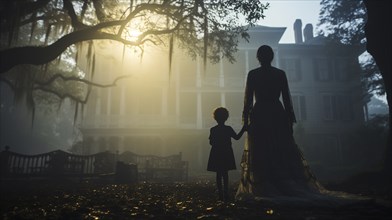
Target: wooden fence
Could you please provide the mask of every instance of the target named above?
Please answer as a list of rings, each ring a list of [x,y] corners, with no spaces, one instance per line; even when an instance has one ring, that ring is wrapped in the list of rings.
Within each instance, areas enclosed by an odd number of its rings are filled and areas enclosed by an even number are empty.
[[[103,175],[104,174],[117,174],[124,169],[124,165],[133,164],[136,170],[137,179],[146,180],[158,179],[177,180],[186,180],[188,176],[188,161],[182,161],[182,157],[181,153],[165,157],[161,157],[150,155],[138,155],[131,152],[125,152],[119,155],[109,152],[105,152],[89,155],[77,155],[59,150],[37,155],[25,155],[5,150],[0,153],[0,178],[7,178],[30,177],[78,177],[83,178]],[[124,174],[119,175],[124,176]]]
[[[42,154],[34,155],[26,155],[8,151],[3,151],[0,153],[1,165],[1,177],[38,176],[75,176],[79,175],[84,176],[89,176],[107,173],[111,173],[115,171],[115,154],[108,152],[104,152],[91,155],[75,155],[59,150]]]

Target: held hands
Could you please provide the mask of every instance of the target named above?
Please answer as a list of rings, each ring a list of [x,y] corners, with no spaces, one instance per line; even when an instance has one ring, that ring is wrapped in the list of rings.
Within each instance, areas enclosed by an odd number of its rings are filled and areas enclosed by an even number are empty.
[[[290,122],[289,125],[289,127],[291,135],[293,135],[293,126],[294,122]]]
[[[241,131],[246,132],[244,131],[248,131],[248,126],[250,126],[246,123],[245,122],[241,130]]]

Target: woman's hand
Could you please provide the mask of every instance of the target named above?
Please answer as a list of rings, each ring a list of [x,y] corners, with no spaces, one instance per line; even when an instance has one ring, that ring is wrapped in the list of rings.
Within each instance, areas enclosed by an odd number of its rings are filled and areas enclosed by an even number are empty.
[[[289,127],[291,135],[293,135],[293,126],[294,122],[290,122],[289,125]]]

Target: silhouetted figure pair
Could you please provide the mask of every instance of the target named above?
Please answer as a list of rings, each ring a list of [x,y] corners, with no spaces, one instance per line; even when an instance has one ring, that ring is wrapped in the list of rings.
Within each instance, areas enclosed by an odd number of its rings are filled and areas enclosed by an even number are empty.
[[[228,170],[236,169],[231,143],[231,138],[238,139],[247,131],[243,156],[241,163],[242,173],[241,180],[236,195],[236,200],[272,200],[275,204],[281,202],[295,203],[299,202],[308,206],[313,204],[331,206],[363,201],[364,198],[339,192],[332,192],[327,190],[320,184],[312,173],[301,151],[295,142],[293,135],[293,124],[296,120],[292,105],[290,92],[286,75],[284,71],[271,65],[274,55],[272,48],[264,44],[257,50],[257,57],[261,66],[250,71],[247,76],[244,101],[243,116],[243,127],[238,136],[231,127],[224,124],[228,117],[228,111],[223,108],[215,109],[214,117],[218,124],[210,130],[210,143],[212,147],[208,164],[208,170],[217,172],[217,184],[220,198],[227,196]],[[224,188],[222,193],[221,180],[223,176]],[[283,105],[280,100],[282,96]]]
[[[222,107],[214,109],[213,116],[218,124],[210,129],[209,142],[212,147],[210,153],[207,168],[208,171],[212,171],[216,172],[216,181],[218,192],[219,199],[226,201],[229,199],[228,186],[228,170],[236,170],[236,165],[232,147],[231,138],[233,138],[236,140],[240,139],[243,134],[245,130],[245,127],[237,134],[232,127],[225,125],[225,121],[229,118],[229,113],[227,109]],[[223,187],[222,184],[222,179],[223,181]]]
[[[247,135],[243,157],[241,164],[242,168],[242,178],[237,193],[236,198],[240,200],[259,197],[294,196],[303,196],[320,192],[325,191],[312,174],[303,156],[301,151],[296,144],[293,137],[293,125],[296,121],[295,115],[293,109],[287,78],[284,71],[275,67],[271,66],[274,55],[272,48],[266,45],[262,45],[257,52],[257,58],[260,63],[261,67],[251,70],[248,74],[246,82],[243,113],[243,123],[247,131]],[[279,99],[282,95],[283,106]]]

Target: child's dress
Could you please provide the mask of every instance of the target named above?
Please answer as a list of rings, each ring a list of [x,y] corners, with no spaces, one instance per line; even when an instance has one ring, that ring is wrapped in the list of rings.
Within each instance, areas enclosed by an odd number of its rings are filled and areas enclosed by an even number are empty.
[[[216,172],[221,171],[236,170],[236,165],[234,155],[231,142],[231,138],[236,136],[236,134],[232,127],[224,125],[218,125],[211,128],[209,137],[212,148],[211,147],[207,168],[207,170]]]

